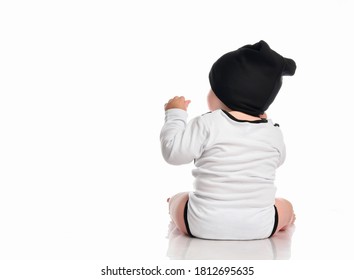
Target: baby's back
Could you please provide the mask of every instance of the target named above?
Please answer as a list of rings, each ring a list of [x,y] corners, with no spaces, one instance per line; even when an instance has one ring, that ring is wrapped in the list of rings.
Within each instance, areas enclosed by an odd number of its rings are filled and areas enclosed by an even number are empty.
[[[250,122],[238,121],[225,112],[218,110],[202,116],[204,124],[208,127],[209,135],[208,140],[200,157],[195,160],[196,169],[193,170],[195,192],[190,194],[188,218],[192,234],[201,238],[224,239],[255,239],[268,237],[273,229],[274,219],[274,204],[276,188],[274,182],[276,169],[285,159],[285,148],[281,131],[270,121]]]

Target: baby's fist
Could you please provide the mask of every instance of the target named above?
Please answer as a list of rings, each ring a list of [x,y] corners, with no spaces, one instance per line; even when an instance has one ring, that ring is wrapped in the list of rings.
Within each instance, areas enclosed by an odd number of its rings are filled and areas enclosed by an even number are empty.
[[[165,111],[171,109],[177,108],[178,109],[182,109],[186,111],[187,111],[188,105],[189,105],[191,101],[189,100],[185,100],[185,97],[181,96],[180,97],[176,96],[175,97],[169,100],[168,103],[165,104]]]

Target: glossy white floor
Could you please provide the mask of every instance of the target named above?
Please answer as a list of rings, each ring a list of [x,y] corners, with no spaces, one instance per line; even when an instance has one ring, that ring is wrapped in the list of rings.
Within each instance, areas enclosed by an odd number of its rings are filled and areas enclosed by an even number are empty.
[[[332,208],[319,211],[309,208],[297,205],[297,220],[296,225],[270,239],[251,241],[213,241],[186,237],[179,232],[170,221],[167,212],[167,203],[150,198],[144,205],[144,193],[125,192],[122,198],[117,195],[102,195],[107,189],[103,188],[95,193],[83,188],[78,193],[73,190],[70,198],[57,194],[48,201],[49,193],[37,193],[44,200],[28,201],[26,194],[17,195],[17,203],[8,206],[7,217],[2,216],[1,246],[0,260],[100,260],[109,259],[132,260],[183,260],[210,259],[301,260],[346,260],[353,259],[354,243],[354,229],[352,225],[351,212],[347,212],[338,204],[332,204]],[[324,199],[329,202],[330,197]]]
[[[327,229],[328,223],[321,224],[317,223],[317,234],[310,232],[304,228],[301,229],[302,226],[306,227],[304,223],[298,222],[297,225],[284,232],[279,232],[277,235],[270,239],[251,241],[212,241],[189,238],[180,234],[175,228],[171,226],[171,231],[168,237],[169,243],[167,254],[168,259],[188,259],[192,260],[201,259],[213,259],[226,260],[230,259],[243,260],[247,259],[258,260],[320,260],[343,259],[353,259],[354,241],[350,238],[354,232],[353,229],[343,230]],[[339,227],[338,221],[333,223],[333,227]]]
[[[287,232],[282,232],[273,238],[269,239],[250,241],[225,241],[205,240],[194,238],[189,238],[183,235],[182,236],[172,223],[168,237],[169,243],[167,253],[167,258],[174,260],[178,260],[182,259],[189,260],[213,260],[211,259],[227,260],[231,259],[238,260],[266,260],[287,259],[291,258],[291,251],[293,228]]]
[[[177,230],[172,222],[169,224],[166,237],[167,241],[165,248],[161,247],[160,250],[154,250],[154,253],[172,260],[179,260],[183,259],[188,260],[210,260],[214,259],[225,260],[233,259],[238,260],[252,259],[253,260],[349,260],[353,259],[354,241],[352,237],[354,233],[354,228],[352,225],[350,211],[346,214],[335,209],[316,212],[310,209],[304,209],[297,211],[298,219],[295,225],[286,231],[280,232],[272,238],[268,239],[252,241],[223,241],[203,240],[195,238],[190,238],[182,234]],[[148,251],[152,252],[151,244],[145,243]],[[140,249],[144,249],[144,245],[139,245]],[[156,238],[151,237],[151,240],[156,240]],[[316,218],[316,222],[311,221]]]

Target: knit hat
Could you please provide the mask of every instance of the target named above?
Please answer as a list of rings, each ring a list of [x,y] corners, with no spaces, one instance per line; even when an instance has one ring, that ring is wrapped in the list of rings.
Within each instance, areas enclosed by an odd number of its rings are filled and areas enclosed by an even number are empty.
[[[262,40],[254,45],[246,45],[234,51],[227,53],[218,59],[213,65],[209,74],[209,79],[211,87],[217,97],[229,108],[236,111],[240,111],[254,116],[258,116],[266,111],[275,98],[281,87],[282,83],[282,76],[290,76],[294,75],[296,68],[295,62],[291,59],[283,57],[271,49],[267,43]]]

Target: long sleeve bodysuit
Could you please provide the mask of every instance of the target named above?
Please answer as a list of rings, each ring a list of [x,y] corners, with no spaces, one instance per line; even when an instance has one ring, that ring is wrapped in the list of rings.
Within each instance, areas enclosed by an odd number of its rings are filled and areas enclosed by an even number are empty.
[[[275,221],[275,211],[274,206],[276,188],[274,184],[276,168],[282,164],[285,158],[285,147],[282,134],[279,127],[274,125],[271,120],[255,121],[251,122],[238,120],[225,111],[217,110],[195,118],[187,123],[187,112],[180,109],[171,109],[166,111],[165,120],[160,137],[163,157],[168,163],[178,165],[194,162],[196,168],[192,171],[194,178],[194,191],[189,193],[188,210],[187,217],[191,233],[196,237],[208,239],[239,240],[247,240],[267,238],[271,235]]]

